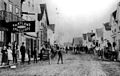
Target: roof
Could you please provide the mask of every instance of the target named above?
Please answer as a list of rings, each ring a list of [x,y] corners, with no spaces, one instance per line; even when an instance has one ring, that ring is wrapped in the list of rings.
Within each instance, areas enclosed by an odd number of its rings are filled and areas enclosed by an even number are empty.
[[[40,4],[41,12],[41,14],[38,14],[39,21],[40,20],[41,20],[43,16],[44,12],[45,12],[46,17],[47,25],[49,25],[49,21],[48,16],[46,4]],[[39,19],[39,17],[40,17],[40,18]]]
[[[115,19],[116,19],[116,15],[117,11],[116,9],[112,14],[112,15],[114,18]]]

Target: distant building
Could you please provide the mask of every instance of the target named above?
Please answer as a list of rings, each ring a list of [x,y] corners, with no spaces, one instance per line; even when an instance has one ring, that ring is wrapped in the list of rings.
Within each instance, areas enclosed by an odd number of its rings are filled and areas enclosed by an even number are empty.
[[[117,49],[120,50],[120,1],[117,5],[117,10],[114,11],[111,15],[111,22],[110,20],[111,24],[111,29],[113,41],[116,42],[117,46]]]
[[[73,38],[73,40],[72,45],[75,46],[81,46],[83,43],[83,38],[81,37],[77,37]]]
[[[55,32],[54,34],[55,30],[54,32],[55,26],[55,24],[52,24],[48,25],[47,31],[47,35],[48,37],[47,38],[49,39],[47,39],[50,44],[53,45],[54,45],[55,37]]]

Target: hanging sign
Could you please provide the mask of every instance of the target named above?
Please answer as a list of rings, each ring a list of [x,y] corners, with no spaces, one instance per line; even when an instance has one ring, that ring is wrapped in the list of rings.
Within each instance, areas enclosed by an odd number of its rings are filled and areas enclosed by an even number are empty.
[[[35,32],[35,21],[19,21],[17,22],[11,22],[7,23],[6,27],[9,28],[10,31],[13,32]]]

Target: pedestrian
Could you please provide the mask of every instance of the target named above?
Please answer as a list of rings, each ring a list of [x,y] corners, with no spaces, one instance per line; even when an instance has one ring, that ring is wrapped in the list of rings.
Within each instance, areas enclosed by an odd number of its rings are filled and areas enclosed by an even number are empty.
[[[17,52],[18,48],[17,43],[18,42],[14,41],[13,46],[13,51],[12,49],[13,53],[12,51],[13,55],[13,63],[17,63]]]
[[[45,52],[45,46],[43,45],[40,51],[40,61],[43,60],[43,52]]]
[[[9,45],[7,50],[8,54],[8,64],[9,66],[12,60],[13,60],[11,47]]]
[[[28,57],[28,64],[30,64],[31,60],[31,49],[29,47],[27,51]]]
[[[8,61],[7,57],[8,59],[7,54],[7,47],[4,45],[1,51],[2,55],[2,58],[1,65],[3,65],[3,66],[7,64],[7,59]]]
[[[37,48],[35,46],[34,51],[34,63],[37,63]]]
[[[66,51],[66,55],[68,52],[68,47],[66,45],[66,50],[65,48]]]
[[[48,50],[48,54],[49,60],[49,64],[51,64],[51,47],[49,46],[47,50]]]
[[[115,52],[116,48],[115,50],[116,45],[116,42],[113,42],[113,49]]]
[[[26,48],[25,50],[24,42],[22,42],[22,46],[20,47],[21,57],[21,61],[24,65],[25,59],[25,54]]]
[[[58,60],[57,64],[59,64],[60,59],[61,60],[61,64],[63,64],[63,59],[62,52],[62,48],[58,48]]]

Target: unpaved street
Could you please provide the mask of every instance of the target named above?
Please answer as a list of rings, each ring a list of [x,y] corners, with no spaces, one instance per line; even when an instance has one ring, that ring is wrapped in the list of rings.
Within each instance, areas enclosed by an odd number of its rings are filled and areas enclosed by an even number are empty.
[[[104,73],[100,64],[99,61],[97,61],[93,60],[92,56],[90,55],[83,54],[81,55],[77,54],[79,55],[68,54],[66,55],[64,55],[64,64],[57,64],[56,65],[57,61],[56,59],[52,60],[52,64],[50,66],[47,61],[40,62],[36,64],[32,64],[20,67],[16,69],[12,69],[11,71],[11,69],[3,71],[1,71],[0,76],[19,76],[17,75],[22,76],[34,76],[32,75],[37,76],[106,76],[106,74]]]

